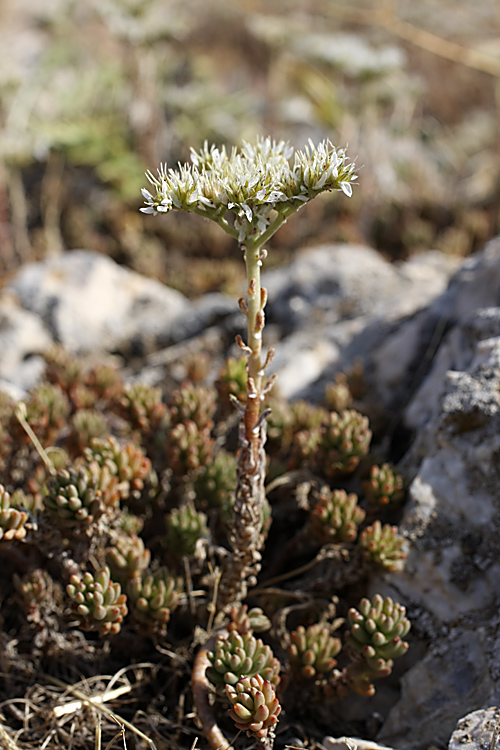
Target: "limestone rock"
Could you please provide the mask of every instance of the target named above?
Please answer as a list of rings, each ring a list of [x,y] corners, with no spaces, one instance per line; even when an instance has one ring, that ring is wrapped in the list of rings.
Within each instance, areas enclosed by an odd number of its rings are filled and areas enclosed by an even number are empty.
[[[106,256],[93,252],[77,250],[37,263],[25,265],[10,284],[10,291],[16,295],[21,306],[40,317],[56,341],[72,352],[80,354],[101,351],[131,350],[135,345],[144,351],[154,347],[158,338],[168,339],[173,321],[187,311],[190,303],[182,294],[159,283],[119,266]]]
[[[384,746],[372,741],[366,740],[360,738],[344,737],[335,738],[330,736],[323,737],[322,745],[325,750],[391,750],[391,748]]]
[[[291,264],[263,273],[263,283],[269,294],[267,313],[269,322],[280,327],[280,341],[273,370],[279,373],[281,392],[288,397],[315,396],[314,384],[318,379],[329,380],[334,372],[346,368],[357,358],[377,371],[377,388],[387,401],[393,397],[394,383],[403,381],[420,345],[421,326],[412,324],[411,330],[405,327],[405,322],[436,299],[446,288],[450,277],[457,266],[457,261],[432,252],[425,253],[397,266],[386,261],[373,249],[357,245],[324,245],[302,251]],[[297,351],[304,357],[304,362],[297,363]],[[382,355],[376,356],[382,346],[387,348]],[[319,391],[325,385],[319,382]]]
[[[43,352],[51,343],[52,339],[47,329],[38,316],[20,307],[12,296],[5,293],[0,299],[0,350],[3,354],[0,358],[0,378],[2,382],[0,389],[7,391],[16,398],[21,398],[25,392],[36,385],[44,369],[44,362],[41,356]]]
[[[490,305],[500,302],[500,242],[494,241],[481,253],[466,262],[446,291],[425,314],[432,316],[437,308],[443,310],[448,322],[428,372],[404,412],[407,427],[413,431],[414,439],[399,468],[412,480],[400,530],[411,542],[405,571],[372,582],[372,588],[407,605],[412,624],[413,642],[410,637],[409,671],[403,676],[401,698],[391,711],[377,739],[407,750],[420,750],[432,744],[439,746],[446,744],[458,719],[472,709],[500,703],[500,619],[498,612],[500,565],[498,538],[500,523],[500,309]]]
[[[496,750],[500,737],[500,710],[497,706],[472,712],[459,721],[448,746],[448,750],[481,750],[484,748],[491,748],[491,750]]]

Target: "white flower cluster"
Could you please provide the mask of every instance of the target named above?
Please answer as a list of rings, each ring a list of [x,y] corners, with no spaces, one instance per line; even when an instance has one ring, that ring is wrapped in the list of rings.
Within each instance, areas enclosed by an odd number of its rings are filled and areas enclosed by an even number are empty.
[[[275,142],[268,137],[259,139],[254,145],[245,142],[240,150],[233,149],[229,155],[224,148],[208,147],[207,142],[200,152],[191,151],[191,164],[179,165],[177,170],[161,164],[156,177],[148,171],[147,176],[154,189],[153,195],[148,189],[141,190],[146,204],[140,211],[151,214],[164,213],[174,209],[198,213],[222,223],[227,212],[233,212],[235,217],[233,226],[240,242],[253,234],[263,234],[269,226],[273,211],[285,217],[321,192],[340,189],[349,197],[352,193],[352,183],[356,176],[354,164],[347,164],[345,150],[336,150],[328,139],[316,146],[310,141],[303,151],[294,149],[284,141]]]

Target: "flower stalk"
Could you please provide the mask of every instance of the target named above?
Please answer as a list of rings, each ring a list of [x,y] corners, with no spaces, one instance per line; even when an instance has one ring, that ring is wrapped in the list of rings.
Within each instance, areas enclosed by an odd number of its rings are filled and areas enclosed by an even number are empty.
[[[264,545],[263,523],[265,467],[266,411],[261,408],[266,395],[272,386],[274,379],[266,380],[265,371],[275,353],[271,349],[263,360],[262,341],[265,318],[266,291],[261,285],[261,268],[267,253],[264,246],[288,218],[303,205],[322,192],[341,189],[348,197],[352,194],[351,184],[356,177],[354,164],[347,162],[345,150],[336,150],[328,139],[315,146],[311,140],[303,151],[293,149],[288,143],[265,138],[229,152],[206,144],[200,152],[191,151],[191,164],[180,165],[175,170],[161,164],[157,176],[146,174],[154,191],[142,190],[146,205],[141,211],[148,214],[166,213],[174,209],[197,214],[214,221],[239,243],[244,255],[247,277],[247,296],[239,300],[239,307],[247,321],[247,342],[238,335],[237,343],[247,358],[247,396],[244,407],[240,405],[239,449],[233,525],[229,541],[230,551],[223,562],[217,607],[226,610],[245,597],[249,586],[254,585],[260,568],[260,551]]]

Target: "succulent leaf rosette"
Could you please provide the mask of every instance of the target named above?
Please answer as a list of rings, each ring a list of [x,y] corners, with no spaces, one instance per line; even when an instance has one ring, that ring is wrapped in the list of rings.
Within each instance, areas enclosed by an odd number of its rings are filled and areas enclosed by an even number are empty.
[[[244,635],[255,632],[263,632],[270,629],[271,625],[271,621],[264,613],[262,609],[254,607],[249,610],[247,605],[238,604],[231,607],[231,621],[228,626],[229,632],[236,632],[240,635]]]
[[[188,474],[194,474],[212,461],[214,441],[208,430],[199,428],[195,421],[189,420],[175,424],[168,432],[166,447],[166,455],[169,466],[176,477],[181,478]]]
[[[343,490],[331,490],[326,486],[321,489],[318,501],[311,513],[310,519],[312,530],[323,542],[351,542],[355,540],[358,533],[358,527],[363,521],[365,517],[365,512],[358,504],[358,497],[353,493],[348,494]]]
[[[270,647],[249,633],[242,635],[236,632],[232,632],[227,635],[219,635],[216,642],[214,651],[208,652],[208,658],[211,664],[207,669],[206,673],[209,680],[215,687],[219,694],[224,695],[226,685],[235,685],[241,677],[252,677],[257,674],[274,685],[279,683],[280,662],[274,656]]]
[[[174,556],[180,559],[184,556],[189,556],[195,554],[200,541],[207,538],[209,534],[206,515],[202,512],[197,510],[191,503],[189,503],[178,508],[174,508],[166,518],[166,541],[168,549]]]
[[[132,430],[137,431],[143,437],[148,436],[152,433],[159,430],[165,418],[166,412],[166,407],[162,400],[162,392],[160,388],[155,388],[149,385],[141,383],[135,383],[125,388],[124,392],[116,400],[116,410],[130,423]]]
[[[78,469],[71,467],[67,469],[61,469],[46,482],[47,493],[44,498],[44,507],[58,525],[75,530],[87,528],[106,510],[103,501],[103,491],[101,484],[105,478],[92,471],[92,467],[81,465]]]
[[[119,534],[116,539],[114,545],[106,549],[106,560],[115,578],[122,582],[135,578],[140,577],[150,563],[151,553],[145,546],[143,540],[135,534]]]
[[[142,576],[129,580],[127,588],[132,607],[132,614],[135,620],[152,633],[164,634],[172,611],[177,607],[179,600],[179,593],[182,587],[181,581],[170,574],[166,568],[161,568],[153,574],[145,571]]]
[[[96,630],[102,635],[113,635],[120,631],[122,622],[127,613],[126,595],[121,593],[121,584],[111,581],[109,567],[104,567],[94,574],[87,572],[81,577],[73,575],[66,589],[68,595],[72,603],[73,610],[82,630]]]
[[[364,494],[370,504],[376,506],[396,505],[404,496],[404,482],[402,476],[392,467],[387,462],[379,466],[375,465],[371,467],[369,479],[365,480],[362,484]]]
[[[331,671],[337,664],[335,657],[341,651],[341,642],[339,638],[332,637],[328,628],[319,624],[314,624],[306,628],[301,626],[291,633],[291,642],[288,648],[288,656],[293,673],[303,679],[310,680],[318,677],[327,672]]]
[[[390,674],[394,659],[405,654],[409,648],[408,643],[403,640],[410,630],[410,623],[406,615],[406,608],[388,597],[384,598],[378,594],[371,599],[363,598],[357,608],[351,608],[348,613],[348,621],[350,629],[346,634],[346,641],[351,652],[360,656],[373,679]]]
[[[262,739],[266,738],[276,725],[281,708],[279,701],[276,696],[273,684],[257,674],[251,677],[243,677],[234,685],[226,685],[226,695],[232,705],[228,713],[235,723],[236,728]]]
[[[26,535],[26,531],[25,524],[29,517],[27,512],[18,509],[12,506],[12,500],[11,496],[6,490],[3,485],[0,485],[0,541],[22,540]]]
[[[236,458],[232,454],[220,449],[214,456],[211,462],[200,469],[193,482],[197,505],[201,504],[203,508],[219,508],[225,521],[231,516],[231,508],[234,503],[234,495],[236,483]]]
[[[352,409],[348,409],[340,413],[330,412],[327,421],[322,426],[322,432],[320,442],[318,446],[318,460],[325,475],[329,477],[334,477],[352,473],[357,467],[361,459],[367,454],[372,436],[367,417]]]
[[[373,524],[362,531],[359,538],[359,544],[363,551],[365,559],[384,569],[393,572],[401,568],[406,558],[405,545],[405,539],[399,535],[397,527],[386,524],[382,525],[380,521],[376,520]]]
[[[218,395],[218,409],[226,414],[231,407],[230,400],[233,397],[241,402],[245,402],[247,394],[246,389],[247,374],[246,369],[247,363],[246,358],[242,356],[237,359],[233,357],[228,357],[225,362],[224,366],[220,369],[218,377],[215,384]]]
[[[85,449],[85,458],[90,463],[95,461],[101,467],[107,466],[111,475],[117,478],[117,489],[120,497],[125,500],[133,493],[139,494],[144,486],[144,482],[151,470],[151,463],[142,450],[132,443],[122,445],[112,435],[104,439],[92,439],[90,448]]]
[[[26,420],[44,446],[51,445],[61,428],[67,420],[70,412],[70,404],[66,395],[60,387],[47,382],[43,382],[31,390],[27,399],[24,403]],[[12,415],[10,428],[16,439],[25,442],[29,439],[26,433],[19,425],[17,418]]]
[[[173,425],[189,421],[193,421],[201,432],[207,430],[209,433],[213,427],[213,418],[216,408],[216,389],[203,387],[186,382],[177,390],[173,393],[171,405],[169,411],[170,420]]]

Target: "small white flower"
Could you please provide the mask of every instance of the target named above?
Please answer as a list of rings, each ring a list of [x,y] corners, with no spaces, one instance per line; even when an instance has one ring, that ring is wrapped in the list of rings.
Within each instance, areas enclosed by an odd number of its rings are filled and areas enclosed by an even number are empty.
[[[256,231],[263,235],[269,227],[273,210],[285,217],[320,192],[327,190],[341,190],[348,196],[352,195],[352,182],[355,178],[354,164],[346,164],[345,150],[336,150],[328,139],[316,145],[310,140],[303,150],[295,150],[285,141],[275,141],[267,137],[258,139],[255,144],[244,143],[241,149],[232,148],[229,154],[224,147],[220,149],[205,143],[199,152],[191,151],[191,163],[178,165],[176,169],[168,168],[166,164],[160,164],[157,175],[147,172],[147,178],[154,188],[153,193],[143,187],[142,193],[146,206],[140,210],[148,214],[166,213],[173,208],[189,212],[208,208],[215,212],[207,215],[218,222],[229,211],[233,212],[233,225],[230,220],[224,227],[234,226],[231,234],[237,233],[239,241],[244,244],[250,237],[254,240]]]
[[[215,208],[216,207],[212,201],[207,198],[203,195],[198,195],[198,202],[204,206],[211,208]]]
[[[252,211],[248,205],[244,203],[241,206],[241,208],[244,212],[249,223],[251,223],[253,218]]]
[[[243,221],[239,229],[238,240],[239,244],[243,243],[246,238],[247,235],[245,223],[244,225]]]
[[[269,224],[269,220],[263,217],[259,217],[257,222],[257,226],[260,232],[263,233],[265,232]]]
[[[325,184],[329,175],[327,170],[325,171],[318,181],[313,185],[313,189],[316,190],[320,190]]]

